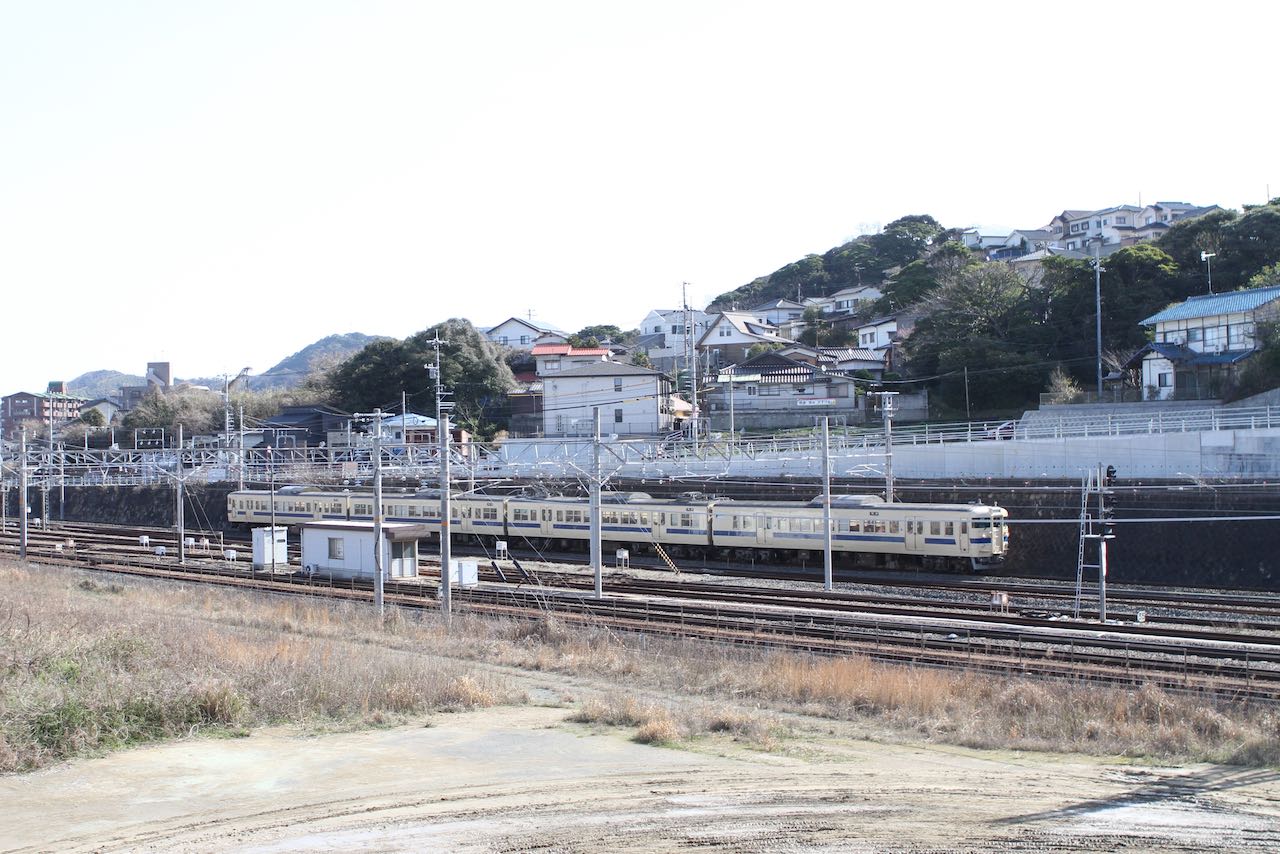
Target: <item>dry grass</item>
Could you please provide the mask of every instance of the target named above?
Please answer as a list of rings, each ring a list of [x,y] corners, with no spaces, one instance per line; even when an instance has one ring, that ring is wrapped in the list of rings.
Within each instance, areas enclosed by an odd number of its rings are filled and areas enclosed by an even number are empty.
[[[248,596],[207,588],[163,586],[131,581],[106,583],[63,571],[0,568],[0,771],[28,770],[73,755],[203,732],[235,734],[258,725],[289,722],[321,727],[388,724],[429,711],[471,708],[519,699],[510,690],[459,662],[395,647],[408,622],[394,615],[381,633],[366,609]]]
[[[550,616],[531,621],[457,616],[447,627],[434,616],[391,611],[380,626],[367,606],[245,594],[211,588],[98,577],[60,570],[0,569],[0,770],[31,768],[77,753],[199,732],[237,732],[266,723],[291,722],[320,727],[386,724],[435,709],[466,709],[520,698],[467,660],[580,677],[615,687],[606,699],[585,701],[575,720],[633,729],[637,741],[671,745],[717,733],[756,748],[772,749],[787,732],[782,717],[791,712],[854,722],[865,735],[884,740],[941,742],[982,748],[1047,750],[1170,761],[1212,761],[1280,767],[1280,713],[1271,706],[1211,705],[1154,688],[1119,690],[880,665],[860,657],[818,658],[614,633]]]

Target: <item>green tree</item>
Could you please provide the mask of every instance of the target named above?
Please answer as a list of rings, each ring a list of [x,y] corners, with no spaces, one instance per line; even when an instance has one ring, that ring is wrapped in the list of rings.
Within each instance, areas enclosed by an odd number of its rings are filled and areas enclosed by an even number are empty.
[[[900,218],[886,225],[880,233],[872,237],[870,242],[878,257],[878,261],[882,270],[905,265],[923,257],[934,239],[943,233],[944,229],[931,215],[908,215]]]
[[[1001,263],[984,263],[968,266],[926,301],[926,311],[905,343],[908,362],[915,375],[943,375],[934,385],[948,404],[961,408],[965,402],[964,368],[969,368],[969,391],[972,404],[979,409],[1023,404],[1041,388],[1046,372],[1034,347],[1034,318],[1029,314],[1025,282],[1010,267]]]
[[[376,407],[390,411],[397,407],[403,392],[413,407],[433,413],[437,383],[430,378],[425,365],[434,363],[435,355],[431,342],[438,336],[444,343],[441,347],[442,384],[454,404],[452,420],[482,438],[490,438],[506,418],[506,394],[515,388],[514,379],[499,350],[464,319],[454,318],[401,340],[379,340],[349,358],[331,372],[330,382],[337,405],[350,411],[368,411]]]
[[[88,409],[81,413],[78,420],[83,424],[90,427],[100,427],[105,426],[106,422],[105,418],[100,410],[96,409]]]

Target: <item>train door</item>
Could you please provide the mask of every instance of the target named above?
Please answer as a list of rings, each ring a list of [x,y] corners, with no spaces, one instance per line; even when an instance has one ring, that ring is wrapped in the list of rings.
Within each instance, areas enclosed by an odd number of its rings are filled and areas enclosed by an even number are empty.
[[[756,517],[755,524],[755,540],[757,545],[763,546],[768,544],[768,516],[761,514]]]
[[[969,540],[970,520],[961,520],[956,523],[957,527],[956,533],[957,543],[963,554],[968,554],[969,546]]]
[[[905,545],[908,552],[919,552],[925,549],[924,533],[925,529],[925,524],[923,520],[916,518],[909,518],[906,522],[906,526]]]

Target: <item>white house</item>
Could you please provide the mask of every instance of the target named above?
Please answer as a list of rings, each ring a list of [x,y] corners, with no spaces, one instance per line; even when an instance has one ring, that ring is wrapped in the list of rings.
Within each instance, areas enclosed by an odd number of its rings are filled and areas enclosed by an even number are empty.
[[[715,366],[743,361],[751,347],[759,343],[772,344],[785,344],[794,343],[789,339],[781,336],[777,328],[770,324],[763,323],[751,312],[725,311],[714,317],[697,343],[698,349],[709,354],[709,358]]]
[[[1257,350],[1256,323],[1280,317],[1280,285],[1196,296],[1166,309],[1141,321],[1142,325],[1154,327],[1154,340],[1130,360],[1129,367],[1141,367],[1141,382],[1148,399],[1208,399],[1220,396],[1240,365]]]
[[[802,303],[784,298],[756,306],[746,311],[746,314],[754,316],[758,322],[778,327],[788,323],[800,320],[806,307]]]
[[[311,573],[341,578],[372,578],[376,576],[374,523],[363,521],[335,521],[307,522],[301,529],[302,563]],[[400,522],[384,522],[382,526],[381,559],[384,579],[414,577],[418,576],[418,541],[430,537],[427,526]]]
[[[531,349],[536,339],[548,333],[562,334],[561,330],[548,324],[517,317],[512,317],[491,328],[484,333],[489,340],[498,345],[527,350]]]
[[[659,372],[633,365],[609,362],[599,362],[546,375],[543,382],[543,433],[548,436],[586,436],[594,433],[594,409],[600,409],[601,434],[632,435],[655,435],[667,433],[675,426],[672,408],[670,380]]]
[[[829,297],[830,303],[823,306],[824,313],[845,314],[854,312],[864,305],[879,300],[882,296],[881,290],[871,286],[855,286],[838,291]]]
[[[695,343],[706,330],[712,316],[697,310],[672,309],[668,310],[655,309],[646,316],[640,326],[641,335],[636,348],[643,351],[657,370],[671,371],[686,358],[687,336],[691,335]]]

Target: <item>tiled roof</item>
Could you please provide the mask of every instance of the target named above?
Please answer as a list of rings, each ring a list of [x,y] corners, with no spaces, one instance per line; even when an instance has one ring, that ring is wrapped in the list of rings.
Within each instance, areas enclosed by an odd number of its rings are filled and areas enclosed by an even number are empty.
[[[532,355],[537,356],[549,356],[553,355],[568,356],[607,356],[611,351],[607,348],[598,347],[594,348],[575,348],[567,344],[539,344],[533,346]]]
[[[1280,298],[1280,286],[1241,290],[1219,294],[1207,294],[1192,297],[1182,303],[1170,307],[1141,321],[1141,325],[1152,325],[1162,322],[1191,319],[1253,310]]]

